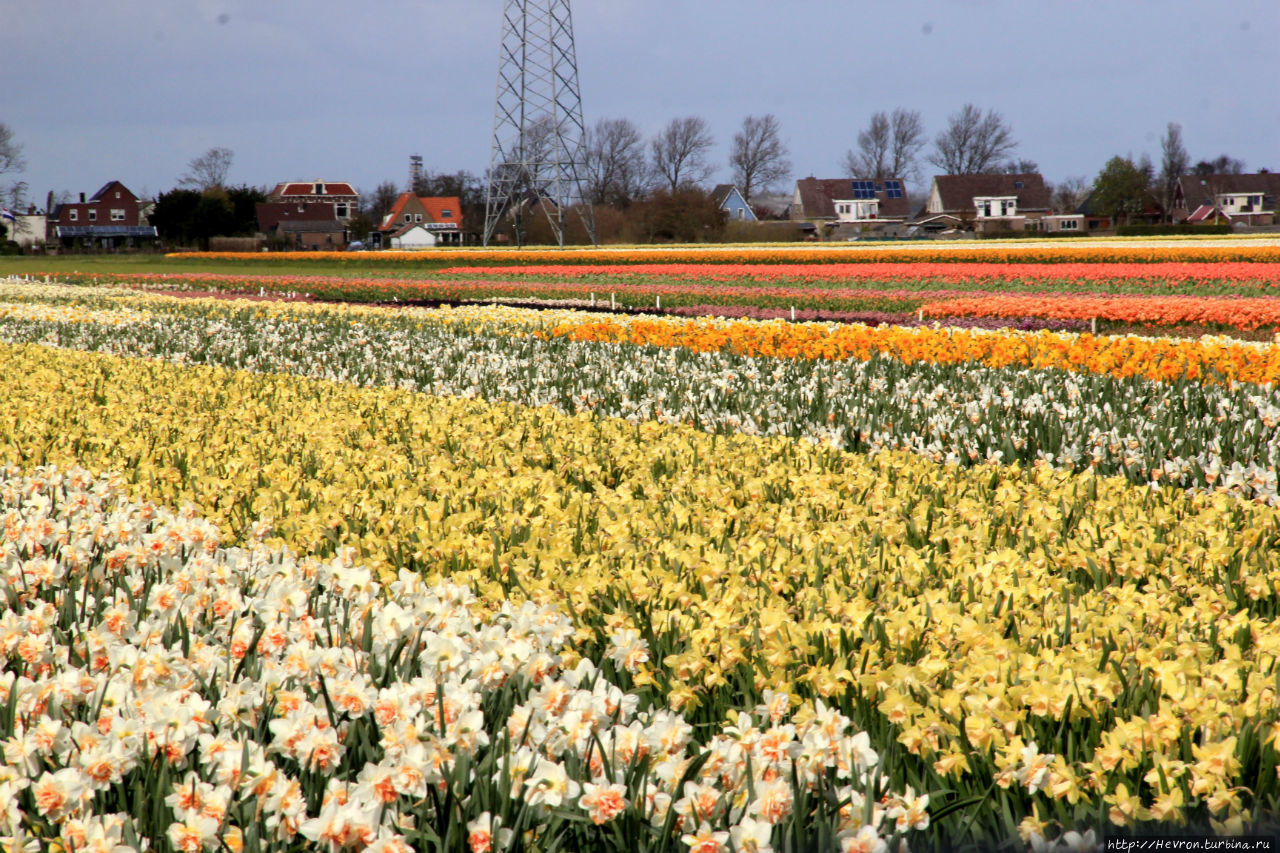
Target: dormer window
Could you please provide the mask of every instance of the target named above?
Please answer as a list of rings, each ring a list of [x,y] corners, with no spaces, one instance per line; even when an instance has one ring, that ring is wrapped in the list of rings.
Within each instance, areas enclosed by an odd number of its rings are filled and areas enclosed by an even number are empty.
[[[314,186],[314,193],[318,195],[325,194],[326,191],[324,183],[316,183]]]

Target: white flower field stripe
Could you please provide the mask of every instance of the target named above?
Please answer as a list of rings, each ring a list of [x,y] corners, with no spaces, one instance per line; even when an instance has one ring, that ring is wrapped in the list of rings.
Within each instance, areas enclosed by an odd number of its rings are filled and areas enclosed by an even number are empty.
[[[475,308],[464,311],[360,312],[314,307],[298,311],[209,302],[184,303],[147,301],[149,318],[124,328],[48,320],[0,319],[0,340],[259,371],[289,373],[368,386],[388,385],[435,394],[473,397],[626,419],[692,424],[706,431],[788,436],[866,452],[906,448],[939,462],[967,464],[983,461],[1027,464],[1042,460],[1064,468],[1125,475],[1137,483],[1228,491],[1275,502],[1280,450],[1280,390],[1268,386],[1207,384],[1192,380],[1165,382],[1054,370],[902,362],[883,355],[864,362],[762,358],[625,344],[578,342],[533,334],[541,325],[565,319],[566,311],[542,319],[538,312]]]

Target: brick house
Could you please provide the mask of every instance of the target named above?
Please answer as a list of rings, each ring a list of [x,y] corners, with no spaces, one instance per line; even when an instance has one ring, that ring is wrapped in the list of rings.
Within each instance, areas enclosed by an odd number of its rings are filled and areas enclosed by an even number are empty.
[[[349,182],[329,182],[317,180],[308,182],[283,182],[276,185],[267,195],[268,203],[303,204],[323,202],[332,204],[334,217],[343,223],[344,227],[358,213],[359,195]]]
[[[265,202],[257,204],[255,210],[259,229],[272,243],[287,249],[300,250],[336,250],[344,248],[350,242],[346,223],[337,217],[335,201],[294,201],[290,202]]]
[[[1050,193],[1039,173],[1019,174],[935,175],[925,207],[911,220],[911,225],[923,231],[936,233],[946,230],[971,230],[978,234],[1006,231],[1040,230],[1042,217],[1051,213]]]
[[[463,220],[460,197],[428,197],[406,192],[400,194],[392,208],[379,225],[377,231],[370,235],[374,247],[397,249],[411,249],[426,248],[441,245],[461,245]]]
[[[144,221],[143,210],[147,205],[119,181],[110,181],[88,200],[82,192],[78,202],[57,204],[46,218],[46,243],[65,247],[100,248],[110,249],[129,248],[153,244],[157,238],[156,228]]]

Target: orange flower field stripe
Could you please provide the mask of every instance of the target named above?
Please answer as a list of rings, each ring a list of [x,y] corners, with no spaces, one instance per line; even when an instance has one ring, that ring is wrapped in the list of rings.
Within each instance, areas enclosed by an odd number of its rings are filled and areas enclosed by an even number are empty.
[[[625,322],[605,319],[559,324],[544,333],[584,341],[603,341],[667,347],[684,347],[697,352],[726,351],[745,356],[839,360],[850,359],[867,360],[880,353],[909,363],[917,361],[946,364],[978,362],[990,367],[1051,368],[1163,381],[1182,379],[1263,383],[1280,381],[1280,346],[1244,344],[1224,339],[1191,340],[1042,332],[1033,333],[885,326],[801,324],[654,319],[635,319]]]
[[[985,316],[990,317],[1028,317],[1087,320],[1093,318],[1104,320],[1162,325],[1191,324],[1209,324],[1249,330],[1280,324],[1280,299],[1260,297],[1250,298],[1219,298],[1184,295],[1170,296],[1075,294],[1003,294],[983,293],[958,296],[926,303],[920,309],[925,317]]]

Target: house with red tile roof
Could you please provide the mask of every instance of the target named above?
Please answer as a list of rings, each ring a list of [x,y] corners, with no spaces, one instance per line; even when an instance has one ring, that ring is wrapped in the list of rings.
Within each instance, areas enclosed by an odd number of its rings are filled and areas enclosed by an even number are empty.
[[[427,248],[440,245],[461,245],[463,224],[460,197],[426,197],[407,192],[401,194],[372,237],[375,246],[393,249],[412,249]]]

